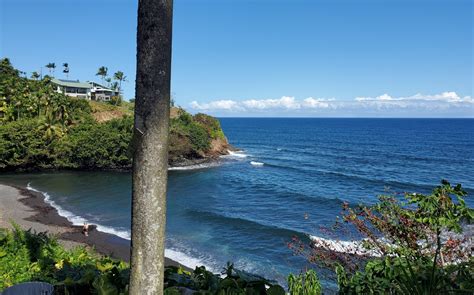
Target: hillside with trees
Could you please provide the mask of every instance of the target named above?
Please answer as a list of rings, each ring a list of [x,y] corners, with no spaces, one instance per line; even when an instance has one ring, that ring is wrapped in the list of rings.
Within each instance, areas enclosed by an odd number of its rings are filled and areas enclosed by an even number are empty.
[[[16,171],[48,169],[130,169],[131,165],[134,103],[123,101],[118,105],[114,102],[99,102],[69,97],[54,90],[49,75],[41,79],[35,76],[31,79],[21,76],[21,72],[13,67],[7,58],[0,60],[0,171]],[[229,146],[217,119],[203,114],[192,115],[180,108],[172,108],[170,126],[169,165],[187,165],[209,161],[226,152]]]

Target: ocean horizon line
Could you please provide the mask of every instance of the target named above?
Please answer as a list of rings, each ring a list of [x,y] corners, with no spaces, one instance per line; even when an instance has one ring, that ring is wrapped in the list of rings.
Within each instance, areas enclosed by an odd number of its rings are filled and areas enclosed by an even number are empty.
[[[472,117],[320,117],[298,116],[274,116],[268,117],[262,116],[264,117],[252,116],[220,116],[214,115],[219,119],[385,119],[389,120],[394,119],[415,120],[419,119],[438,120],[473,120],[474,116]]]

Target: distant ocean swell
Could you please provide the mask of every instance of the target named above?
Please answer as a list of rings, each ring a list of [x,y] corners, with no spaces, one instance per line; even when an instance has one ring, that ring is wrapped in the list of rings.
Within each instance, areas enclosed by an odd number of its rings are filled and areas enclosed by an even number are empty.
[[[430,191],[434,186],[430,183],[408,182],[403,182],[378,178],[373,178],[362,176],[361,174],[349,173],[351,172],[334,171],[323,169],[316,165],[312,164],[305,164],[305,166],[292,166],[280,164],[274,164],[266,158],[265,162],[250,161],[250,165],[263,166],[276,169],[287,170],[291,170],[303,176],[307,176],[310,173],[315,176],[317,175],[333,177],[340,180],[342,178],[348,181],[355,181],[375,187],[385,186],[389,188],[393,187],[413,189],[415,187],[424,191]],[[474,188],[463,186],[464,189],[471,193],[474,192]]]
[[[201,217],[207,221],[216,224],[222,224],[226,225],[230,227],[238,227],[247,231],[253,231],[260,234],[264,232],[269,234],[278,235],[285,237],[290,237],[295,236],[304,237],[308,236],[307,234],[299,231],[295,229],[294,230],[280,227],[270,224],[266,224],[261,221],[245,219],[246,218],[227,216],[211,212],[188,209],[188,214]]]
[[[26,188],[31,191],[33,191],[42,194],[46,203],[52,207],[56,209],[59,215],[66,218],[70,222],[74,225],[82,225],[85,223],[93,224],[97,226],[97,230],[107,233],[115,235],[125,239],[130,240],[131,238],[131,232],[128,230],[117,229],[112,227],[101,225],[96,222],[88,220],[81,216],[76,215],[69,211],[64,209],[53,201],[48,193],[38,190],[33,187],[28,183]],[[186,266],[193,269],[197,266],[201,266],[204,265],[208,269],[215,272],[215,268],[210,266],[200,259],[189,255],[183,252],[174,249],[166,248],[165,251],[165,256]]]
[[[275,200],[284,202],[301,203],[308,206],[321,205],[321,204],[328,205],[335,209],[341,208],[343,201],[342,199],[335,197],[331,198],[303,193],[291,188],[285,187],[281,185],[275,184],[248,183],[245,188],[239,187],[240,181],[233,182],[229,182],[229,187],[237,191],[244,192],[251,192],[254,194],[263,194],[268,195],[267,200]]]

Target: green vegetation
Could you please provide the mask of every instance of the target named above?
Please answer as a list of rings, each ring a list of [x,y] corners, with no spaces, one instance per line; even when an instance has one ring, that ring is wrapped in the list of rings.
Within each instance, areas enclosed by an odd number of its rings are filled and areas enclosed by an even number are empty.
[[[322,293],[322,288],[319,280],[315,271],[313,270],[308,270],[308,271],[297,276],[290,274],[288,277],[288,287],[290,294],[307,295],[317,295]]]
[[[104,83],[106,76],[107,78],[108,72],[108,68],[104,66],[101,66],[98,70],[96,74],[97,76],[101,76],[102,82],[103,83]]]
[[[54,72],[56,67],[55,63],[48,63],[48,64],[44,66],[47,68],[48,68],[50,75],[51,76],[55,77],[54,76]]]
[[[0,291],[12,285],[28,281],[41,281],[53,284],[57,294],[89,294],[93,293],[104,294],[122,294],[128,282],[128,267],[125,263],[97,255],[80,247],[69,251],[64,249],[56,240],[44,233],[33,233],[29,231],[23,231],[16,226],[13,231],[2,229],[0,233]]]
[[[129,265],[123,262],[99,255],[80,247],[70,250],[66,250],[53,238],[45,233],[34,233],[22,230],[14,225],[14,230],[0,229],[0,292],[4,289],[15,284],[30,281],[42,281],[54,285],[56,294],[128,294]],[[165,294],[182,294],[186,291],[190,294],[253,294],[284,295],[284,289],[280,286],[261,277],[235,269],[231,263],[223,270],[223,276],[209,272],[203,267],[198,267],[191,272],[178,267],[165,267]]]
[[[1,59],[0,64],[0,170],[67,169],[127,169],[131,168],[133,123],[133,103],[115,101],[107,103],[71,98],[55,91],[48,76],[41,80],[21,77],[20,72],[11,65],[8,59]],[[212,140],[220,140],[226,142],[218,120],[203,114],[193,116],[181,109],[173,108],[174,115],[171,120],[170,164],[178,164],[182,161],[212,156]],[[119,72],[116,78],[121,82],[127,78]]]
[[[66,73],[66,78],[70,77],[69,76],[70,68],[69,69],[69,64],[67,63],[63,63],[63,69],[64,67],[63,72],[65,75]]]
[[[172,161],[178,161],[182,157],[187,158],[202,157],[211,147],[211,140],[217,140],[226,143],[226,140],[218,120],[210,116],[203,114],[198,114],[193,116],[186,112],[182,109],[178,109],[176,116],[171,118],[170,129],[170,157]]]
[[[467,194],[460,185],[452,186],[446,180],[429,195],[407,193],[404,200],[398,196],[381,196],[377,205],[352,208],[344,203],[343,223],[338,222],[333,229],[341,233],[347,224],[357,231],[364,240],[363,244],[343,253],[328,251],[326,242],[314,242],[309,246],[298,240],[293,240],[290,246],[297,253],[306,257],[309,261],[318,265],[335,269],[340,294],[446,294],[455,293],[472,294],[474,290],[474,259],[468,237],[462,235],[462,224],[471,224],[474,219],[474,210],[466,205],[464,198]],[[367,254],[353,255],[354,251],[362,251]]]

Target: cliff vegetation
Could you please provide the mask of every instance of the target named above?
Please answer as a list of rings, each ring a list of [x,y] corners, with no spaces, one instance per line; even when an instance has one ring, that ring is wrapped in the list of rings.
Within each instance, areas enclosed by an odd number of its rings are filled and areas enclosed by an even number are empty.
[[[21,72],[13,67],[7,58],[0,60],[0,171],[36,170],[41,169],[130,169],[132,160],[132,145],[134,103],[122,101],[118,104],[77,99],[55,92],[50,77],[29,79],[21,76]],[[183,109],[173,107],[171,111],[169,158],[170,165],[188,165],[208,161],[226,153],[229,146],[217,119],[204,114],[191,115]]]

